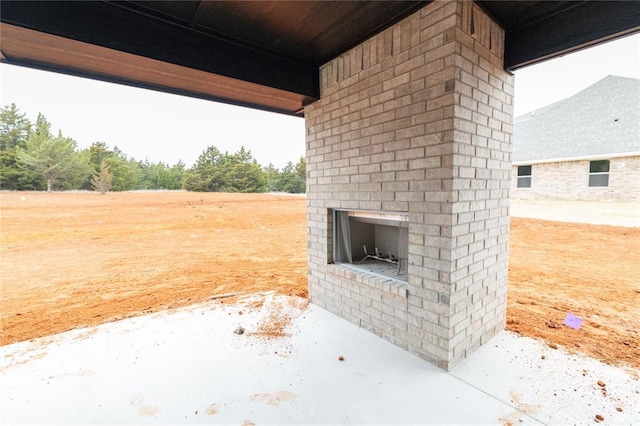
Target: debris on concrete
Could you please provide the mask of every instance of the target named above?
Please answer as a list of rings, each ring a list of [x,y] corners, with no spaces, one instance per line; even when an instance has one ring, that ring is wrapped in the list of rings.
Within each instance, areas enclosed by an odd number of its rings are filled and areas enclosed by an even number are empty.
[[[210,299],[211,300],[223,299],[241,295],[243,295],[246,293],[244,292],[230,292],[232,293],[227,293],[215,295],[211,296]]]
[[[599,380],[598,379],[597,385],[601,387],[602,396],[607,397],[607,392],[606,385],[603,381]]]
[[[639,418],[640,396],[636,371],[615,367],[578,354],[570,354],[562,347],[550,352],[545,342],[503,331],[448,373],[315,305],[301,307],[305,300],[278,295],[234,299],[229,305],[216,301],[133,318],[0,347],[0,405],[4,424],[211,424],[239,424],[248,417],[256,424],[342,424],[348,419],[350,424],[422,424],[426,419],[439,424],[531,424],[594,424],[596,413],[613,424],[635,424]],[[273,309],[284,309],[290,318],[283,336],[267,338],[253,330],[272,317]],[[228,332],[238,327],[238,310],[243,310],[242,323],[249,327],[239,339]],[[605,384],[609,395],[602,399],[598,379]],[[341,355],[345,359],[337,369],[335,362]]]
[[[245,332],[245,331],[244,327],[240,326],[238,327],[234,330],[234,333],[241,335]]]

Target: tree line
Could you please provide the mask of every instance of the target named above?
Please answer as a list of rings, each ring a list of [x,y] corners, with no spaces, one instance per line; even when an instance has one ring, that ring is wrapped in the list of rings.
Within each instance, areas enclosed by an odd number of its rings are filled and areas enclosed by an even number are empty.
[[[0,190],[94,190],[100,192],[138,190],[175,190],[180,189],[203,192],[276,192],[304,193],[306,188],[306,172],[305,161],[302,156],[297,163],[289,162],[281,171],[270,164],[266,167],[261,166],[244,147],[232,154],[218,150],[215,146],[208,146],[190,169],[180,161],[174,165],[137,160],[128,156],[115,146],[112,150],[105,142],[94,142],[89,148],[79,149],[75,140],[63,135],[61,131],[54,135],[51,125],[43,114],[39,114],[34,124],[13,103],[0,109]]]

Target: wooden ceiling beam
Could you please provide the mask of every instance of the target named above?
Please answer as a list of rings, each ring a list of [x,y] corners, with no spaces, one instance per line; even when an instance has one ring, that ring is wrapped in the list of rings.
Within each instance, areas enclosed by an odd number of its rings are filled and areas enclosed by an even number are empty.
[[[505,69],[512,70],[573,52],[640,31],[640,1],[587,1],[577,2],[559,13],[554,14],[529,25],[507,31],[505,35]]]
[[[305,96],[270,87],[214,74],[160,61],[35,31],[2,23],[0,29],[2,36],[2,62],[6,63],[51,71],[154,90],[292,115],[299,115],[306,101]]]
[[[0,5],[1,22],[31,30],[167,63],[298,94],[309,99],[319,99],[318,67],[310,65],[226,40],[209,34],[131,11],[112,3],[89,1],[71,1],[25,2],[3,1]]]

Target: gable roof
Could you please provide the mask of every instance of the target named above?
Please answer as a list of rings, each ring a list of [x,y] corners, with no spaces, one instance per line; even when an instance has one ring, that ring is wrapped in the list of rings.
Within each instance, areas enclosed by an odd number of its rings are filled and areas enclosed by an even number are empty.
[[[568,160],[582,158],[593,158],[619,154],[635,153],[640,156],[640,80],[632,78],[614,76],[610,75],[569,98],[515,118],[513,157],[514,163]]]

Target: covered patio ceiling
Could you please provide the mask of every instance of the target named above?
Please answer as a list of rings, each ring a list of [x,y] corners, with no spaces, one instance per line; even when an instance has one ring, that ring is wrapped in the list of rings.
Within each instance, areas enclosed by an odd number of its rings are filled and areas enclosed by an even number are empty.
[[[126,1],[39,2],[3,0],[0,4],[0,45],[2,62],[31,67],[293,115],[303,115],[304,106],[319,99],[319,66],[426,5],[429,1]],[[497,1],[477,0],[478,4],[506,30],[505,68],[512,70],[550,58],[640,31],[640,1]]]

